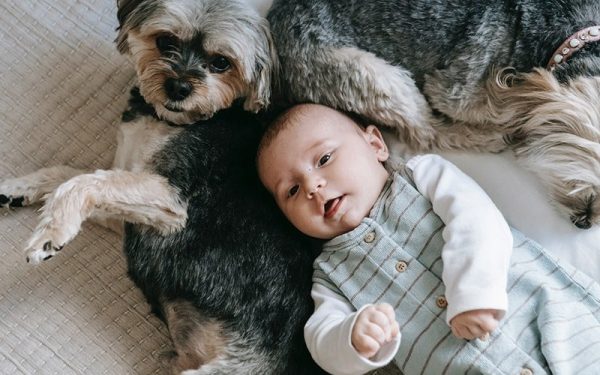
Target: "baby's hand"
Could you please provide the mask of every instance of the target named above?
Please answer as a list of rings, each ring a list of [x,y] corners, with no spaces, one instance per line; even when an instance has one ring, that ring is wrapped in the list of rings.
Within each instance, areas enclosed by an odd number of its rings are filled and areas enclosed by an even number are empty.
[[[488,338],[490,333],[500,324],[496,318],[497,310],[489,309],[481,309],[477,310],[467,311],[457,315],[452,319],[450,323],[453,334],[457,337],[469,340],[477,338],[484,340]]]
[[[351,338],[352,344],[359,354],[367,358],[373,357],[385,343],[392,341],[399,334],[399,326],[395,319],[394,309],[389,304],[383,303],[365,308],[359,315],[356,320],[352,331]]]

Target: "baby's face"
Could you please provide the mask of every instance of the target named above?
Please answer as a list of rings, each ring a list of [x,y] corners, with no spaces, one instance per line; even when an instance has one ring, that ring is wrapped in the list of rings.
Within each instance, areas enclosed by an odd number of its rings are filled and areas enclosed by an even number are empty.
[[[304,107],[301,114],[295,117],[290,125],[279,133],[269,146],[262,151],[258,161],[261,179],[289,220],[303,233],[316,238],[329,239],[353,229],[359,225],[362,219],[368,215],[385,184],[388,174],[382,163],[388,156],[387,149],[379,132],[373,125],[364,130],[359,127],[349,118],[338,112],[322,106],[310,105]]]

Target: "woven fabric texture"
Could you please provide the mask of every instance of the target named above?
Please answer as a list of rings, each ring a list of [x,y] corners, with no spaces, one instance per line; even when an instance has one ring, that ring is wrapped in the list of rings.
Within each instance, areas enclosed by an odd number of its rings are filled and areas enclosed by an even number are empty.
[[[110,167],[115,149],[116,128],[134,78],[134,72],[129,61],[118,53],[113,42],[116,35],[116,0],[43,0],[31,1],[9,0],[0,2],[0,125],[3,134],[0,143],[0,178],[16,177],[32,172],[42,167],[63,164],[90,170]],[[36,267],[26,264],[23,246],[37,223],[37,207],[0,211],[0,374],[159,374],[159,353],[168,349],[169,339],[164,325],[149,313],[149,308],[140,292],[127,277],[120,236],[99,226],[86,224],[80,235],[55,258]]]
[[[22,176],[44,167],[63,164],[92,171],[109,167],[115,151],[117,126],[135,76],[131,63],[117,52],[114,42],[117,24],[115,0],[2,0],[0,7],[0,179]],[[120,236],[94,224],[85,224],[81,234],[55,258],[36,267],[26,264],[23,248],[38,221],[37,206],[12,210],[0,210],[0,374],[160,374],[160,354],[171,347],[165,326],[153,316],[139,291],[127,277]],[[549,251],[600,281],[600,226],[586,231],[578,230],[552,209],[538,181],[521,169],[510,155],[476,155],[465,153],[447,153],[448,157],[484,187],[511,224],[547,247]],[[245,0],[252,6],[267,7],[269,0]],[[396,139],[390,139],[390,149],[399,153],[402,147]],[[397,372],[393,366],[374,373],[383,375]]]

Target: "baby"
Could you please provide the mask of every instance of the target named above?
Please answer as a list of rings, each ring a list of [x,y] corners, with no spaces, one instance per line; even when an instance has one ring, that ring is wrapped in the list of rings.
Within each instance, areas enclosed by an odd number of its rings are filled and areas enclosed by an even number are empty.
[[[390,154],[376,126],[362,127],[346,115],[323,106],[307,104],[294,107],[279,117],[267,131],[260,145],[257,159],[260,177],[288,219],[305,234],[327,241],[315,264],[312,295],[316,310],[305,326],[305,337],[310,351],[319,365],[333,374],[360,374],[382,366],[393,359],[404,373],[448,373],[467,372],[516,374],[561,373],[592,373],[600,369],[600,289],[593,281],[570,267],[560,265],[533,242],[514,232],[516,246],[513,253],[513,236],[502,216],[479,186],[450,163],[435,154],[413,157],[398,171],[388,172],[384,163]],[[511,311],[505,318],[510,300]]]

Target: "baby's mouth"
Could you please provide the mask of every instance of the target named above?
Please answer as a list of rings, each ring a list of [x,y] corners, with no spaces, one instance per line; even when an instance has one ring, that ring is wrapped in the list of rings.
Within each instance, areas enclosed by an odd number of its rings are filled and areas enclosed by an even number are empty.
[[[340,196],[335,198],[334,198],[327,201],[324,206],[324,217],[327,218],[333,217],[337,212],[340,206],[340,204],[344,196]]]

